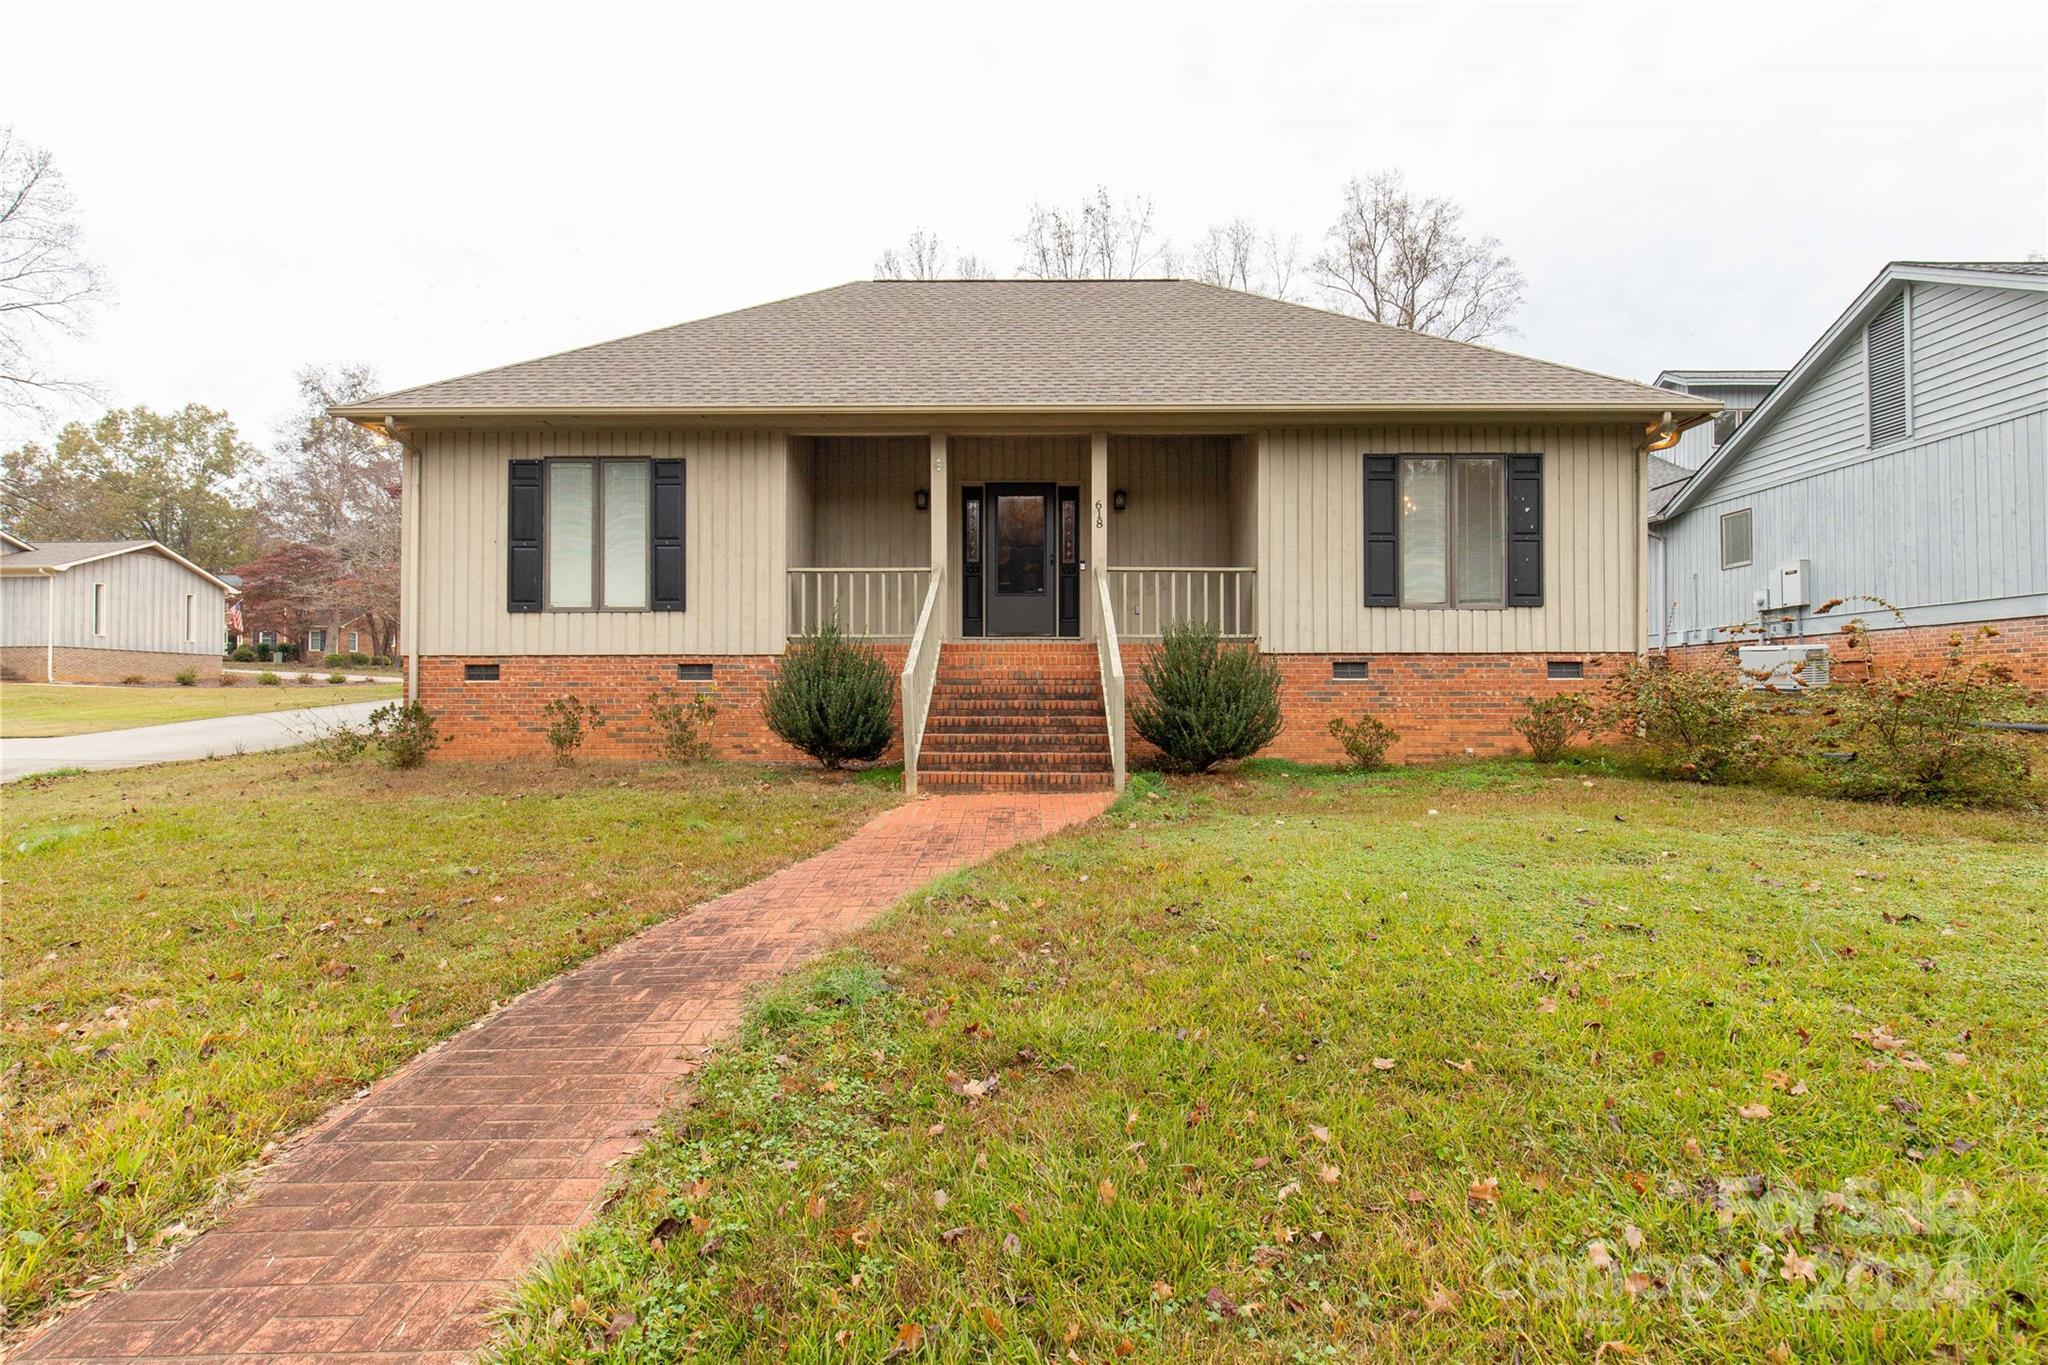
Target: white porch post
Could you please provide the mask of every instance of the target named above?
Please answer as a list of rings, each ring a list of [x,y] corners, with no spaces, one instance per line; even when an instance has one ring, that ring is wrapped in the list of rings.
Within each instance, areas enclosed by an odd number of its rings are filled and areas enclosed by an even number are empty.
[[[1107,522],[1111,492],[1109,481],[1108,436],[1105,431],[1091,434],[1088,562],[1090,574],[1106,584],[1108,566],[1108,537]],[[1101,594],[1090,592],[1084,595],[1101,600]]]

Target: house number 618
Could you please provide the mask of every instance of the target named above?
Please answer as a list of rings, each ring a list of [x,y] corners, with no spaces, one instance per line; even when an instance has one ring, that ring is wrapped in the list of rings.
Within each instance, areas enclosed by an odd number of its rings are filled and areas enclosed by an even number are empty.
[[[1099,498],[1094,501],[1094,524],[1096,528],[1104,527],[1104,502]]]

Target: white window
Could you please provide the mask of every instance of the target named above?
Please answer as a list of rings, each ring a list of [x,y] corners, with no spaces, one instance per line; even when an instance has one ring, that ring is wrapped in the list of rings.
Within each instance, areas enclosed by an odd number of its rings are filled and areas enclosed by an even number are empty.
[[[349,652],[354,653],[360,652],[360,635],[358,631],[351,631],[349,638]]]
[[[96,637],[106,636],[107,585],[97,581],[93,586],[91,616],[91,634]]]
[[[546,552],[547,606],[555,610],[645,610],[649,603],[650,462],[642,460],[554,460],[547,466]]]
[[[1501,607],[1505,604],[1506,544],[1505,460],[1498,456],[1416,456],[1400,460],[1400,517],[1401,593],[1403,606]]]
[[[184,599],[184,641],[191,644],[196,638],[196,599],[194,594],[185,594]]]
[[[324,629],[311,629],[308,635],[308,653],[322,653],[326,652],[326,633]]]
[[[1721,552],[1721,568],[1726,569],[1742,567],[1752,564],[1753,554],[1751,509],[1744,508],[1724,514],[1720,520]]]

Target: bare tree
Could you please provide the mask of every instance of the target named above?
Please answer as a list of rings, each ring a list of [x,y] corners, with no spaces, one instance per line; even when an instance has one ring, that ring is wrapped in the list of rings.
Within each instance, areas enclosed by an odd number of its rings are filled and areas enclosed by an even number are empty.
[[[1025,230],[1018,239],[1024,255],[1018,274],[1037,279],[1106,279],[1139,277],[1171,258],[1170,245],[1157,237],[1151,199],[1136,196],[1118,203],[1105,187],[1101,187],[1074,209],[1034,203]]]
[[[1442,197],[1414,198],[1398,173],[1384,173],[1346,184],[1343,210],[1327,234],[1325,250],[1312,262],[1313,275],[1338,308],[1379,322],[1457,340],[1474,341],[1513,331],[1510,320],[1521,302],[1525,280],[1492,236],[1468,237],[1461,228],[1462,209]]]
[[[1239,218],[1225,224],[1211,226],[1191,251],[1185,263],[1189,277],[1208,283],[1291,301],[1299,267],[1299,237],[1281,238],[1276,230],[1260,228],[1249,219]]]
[[[875,275],[881,279],[931,280],[944,278],[944,244],[937,234],[918,228],[910,233],[901,252],[893,247],[885,249],[876,262]]]
[[[20,414],[40,414],[50,396],[91,391],[84,382],[50,373],[44,351],[52,335],[79,335],[104,287],[96,267],[80,254],[75,201],[48,151],[18,139],[10,126],[0,126],[0,409]]]
[[[997,278],[994,268],[979,256],[971,253],[962,253],[958,258],[956,268],[957,277],[964,280],[988,280]]]

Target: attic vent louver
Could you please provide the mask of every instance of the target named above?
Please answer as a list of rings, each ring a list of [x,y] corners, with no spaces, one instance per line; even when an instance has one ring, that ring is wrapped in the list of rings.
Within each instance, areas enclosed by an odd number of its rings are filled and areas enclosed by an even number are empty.
[[[1898,440],[1910,433],[1906,394],[1907,354],[1904,293],[1895,296],[1868,325],[1866,333],[1866,377],[1870,444],[1874,447]]]

